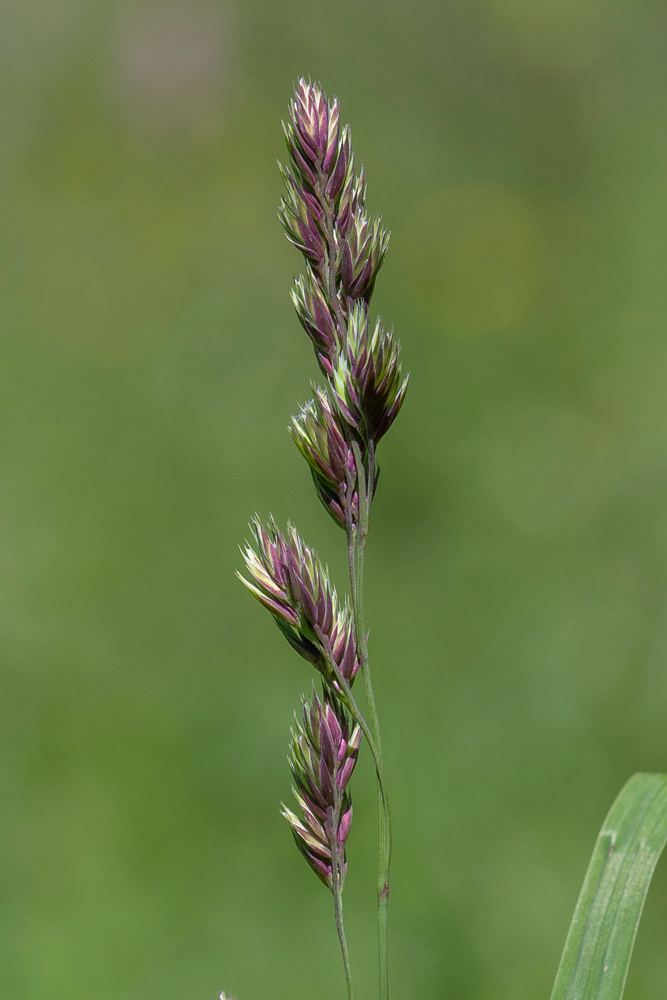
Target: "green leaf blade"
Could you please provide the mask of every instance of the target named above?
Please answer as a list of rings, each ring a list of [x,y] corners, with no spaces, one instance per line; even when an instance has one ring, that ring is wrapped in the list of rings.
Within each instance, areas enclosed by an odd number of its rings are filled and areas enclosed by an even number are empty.
[[[623,788],[609,811],[597,840],[566,941],[551,1000],[621,1000],[640,918],[654,869],[667,841],[667,775],[639,773],[633,776]]]

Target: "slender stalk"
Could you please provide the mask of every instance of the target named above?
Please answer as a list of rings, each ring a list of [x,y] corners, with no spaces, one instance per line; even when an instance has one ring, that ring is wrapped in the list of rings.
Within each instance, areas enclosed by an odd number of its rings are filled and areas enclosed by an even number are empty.
[[[350,963],[343,921],[342,889],[338,883],[334,887],[334,895],[335,917],[342,955],[343,959],[348,996],[348,1000],[354,1000]]]
[[[379,822],[378,877],[377,885],[378,903],[379,991],[380,1000],[388,1000],[388,921],[389,869],[391,853],[391,824],[389,804],[385,786],[379,722],[372,684],[364,622],[363,586],[365,545],[368,534],[371,502],[375,473],[374,449],[372,443],[369,449],[367,474],[364,467],[359,446],[355,441],[353,447],[356,462],[359,503],[358,526],[353,527],[348,517],[348,549],[353,610],[355,625],[357,647],[368,705],[370,726],[377,762]]]
[[[350,963],[344,927],[342,892],[343,888],[342,881],[341,864],[338,853],[335,830],[336,822],[331,840],[332,850],[332,883],[334,900],[335,918],[343,960],[348,996],[348,1000],[354,1000]]]
[[[351,518],[352,489],[350,484],[346,514],[353,610],[358,651],[370,717],[370,735],[359,714],[358,720],[372,749],[376,766],[378,789],[379,825],[378,886],[379,1000],[388,1000],[388,939],[387,935],[389,882],[388,878],[391,850],[391,829],[389,803],[385,784],[379,724],[370,671],[364,626],[363,591],[364,550],[368,531],[374,476],[374,446],[370,442],[368,478],[366,482],[358,444],[353,444],[357,466],[360,523],[356,530],[352,527]],[[325,215],[325,227],[327,238],[326,282],[330,302],[334,309],[341,334],[346,328],[346,321],[341,309],[337,292],[336,275],[337,264],[333,206],[327,201],[327,209]]]

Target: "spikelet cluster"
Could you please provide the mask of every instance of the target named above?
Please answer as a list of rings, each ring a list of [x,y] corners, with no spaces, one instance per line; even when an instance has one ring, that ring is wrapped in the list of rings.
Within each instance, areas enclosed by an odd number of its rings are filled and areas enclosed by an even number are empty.
[[[392,332],[385,330],[379,317],[371,333],[367,310],[358,302],[353,308],[349,319],[347,340],[338,358],[331,381],[334,404],[346,423],[366,441],[370,440],[377,444],[391,426],[401,407],[407,388],[408,379],[402,377],[398,346]]]
[[[316,299],[319,285],[334,319],[339,311],[346,318],[350,303],[359,299],[370,300],[377,275],[387,251],[389,238],[380,218],[370,218],[365,210],[366,186],[363,170],[356,175],[349,126],[341,127],[338,101],[329,102],[320,85],[301,79],[290,106],[289,118],[284,128],[289,158],[287,166],[281,167],[286,193],[281,203],[280,216],[289,239],[305,256],[309,268],[303,284],[308,286]],[[333,333],[338,333],[338,342],[344,341],[345,329],[337,328],[335,318]],[[327,336],[320,328],[318,337]],[[331,286],[332,271],[336,284]]]
[[[281,533],[271,517],[266,527],[256,516],[252,522],[255,547],[247,543],[243,555],[250,580],[237,573],[241,580],[262,605],[267,608],[292,647],[317,668],[332,688],[339,688],[331,667],[332,658],[344,680],[351,685],[359,669],[352,615],[348,602],[341,604],[327,571],[314,550],[305,545],[293,525],[289,524],[286,536]]]
[[[293,792],[301,814],[301,818],[283,804],[282,813],[290,825],[298,848],[319,878],[332,890],[335,877],[342,888],[346,871],[345,846],[352,820],[352,803],[347,787],[357,760],[361,737],[359,725],[352,725],[340,701],[329,691],[320,700],[315,693],[309,701],[302,700],[302,722],[297,721],[292,733],[289,761],[294,781]]]
[[[340,422],[327,393],[317,386],[313,386],[314,397],[301,407],[299,414],[291,418],[290,432],[297,446],[309,465],[317,495],[328,512],[341,527],[346,528],[346,508],[350,509],[352,523],[356,524],[358,513],[357,471],[354,453],[340,426]]]
[[[338,100],[328,101],[319,84],[301,79],[291,104],[289,118],[284,127],[289,157],[287,166],[281,168],[286,190],[279,213],[289,240],[305,255],[306,273],[295,281],[292,298],[300,322],[313,343],[320,368],[327,381],[326,389],[315,389],[315,395],[292,420],[291,433],[310,466],[317,494],[332,517],[342,527],[355,526],[358,513],[357,474],[351,443],[356,442],[363,462],[392,424],[403,403],[408,381],[401,376],[400,349],[392,330],[385,330],[379,320],[373,328],[369,323],[369,304],[377,276],[388,249],[389,236],[379,217],[371,218],[366,211],[366,183],[363,168],[356,174],[348,125],[341,126]]]

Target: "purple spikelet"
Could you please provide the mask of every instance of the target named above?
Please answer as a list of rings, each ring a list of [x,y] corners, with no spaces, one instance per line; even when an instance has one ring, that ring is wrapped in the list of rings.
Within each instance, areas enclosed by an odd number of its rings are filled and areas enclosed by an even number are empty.
[[[348,336],[344,349],[339,356],[331,381],[336,408],[346,423],[365,441],[369,440],[377,444],[387,431],[400,411],[407,390],[408,378],[403,379],[400,361],[400,349],[392,330],[386,331],[379,318],[371,332],[366,304],[358,301],[354,306],[349,319]]]
[[[391,330],[386,332],[378,320],[374,328],[369,326],[368,307],[380,267],[388,249],[389,235],[378,218],[371,218],[365,210],[366,182],[363,169],[355,173],[348,126],[341,126],[338,100],[328,101],[319,84],[300,80],[290,107],[290,116],[284,127],[289,155],[288,166],[281,169],[287,190],[279,212],[289,239],[305,254],[307,273],[296,280],[292,297],[299,320],[312,341],[320,369],[327,379],[328,392],[319,391],[292,421],[291,433],[311,468],[317,494],[333,518],[342,528],[356,523],[356,512],[345,509],[345,503],[359,504],[349,476],[357,477],[352,448],[355,441],[364,464],[370,447],[374,449],[399,414],[408,384],[401,374],[398,344]],[[374,492],[378,468],[373,466],[370,493]]]
[[[351,523],[356,524],[358,517],[357,467],[353,451],[345,436],[340,418],[330,403],[327,393],[314,385],[314,398],[301,407],[299,414],[291,418],[290,432],[297,446],[309,464],[318,497],[337,524],[346,529],[346,505],[350,497]]]
[[[364,210],[365,190],[365,183],[362,175],[352,193],[350,201],[349,220],[345,223],[339,220],[338,228],[342,235],[340,253],[340,273],[343,292],[348,300],[364,299],[368,303],[371,297],[377,275],[386,255],[389,242],[389,233],[382,227],[381,218],[370,219]]]
[[[339,686],[331,670],[331,658],[347,682],[351,685],[359,669],[351,610],[347,601],[341,606],[327,571],[314,550],[306,546],[292,525],[288,525],[287,538],[280,531],[271,517],[266,528],[256,516],[251,524],[256,548],[248,544],[242,552],[250,580],[237,573],[239,578],[263,606],[267,608],[290,644],[306,659],[314,664],[331,686]]]
[[[302,700],[302,723],[297,722],[292,734],[289,761],[294,781],[293,793],[300,809],[302,819],[283,804],[282,813],[289,823],[297,845],[313,871],[333,891],[335,877],[342,888],[346,870],[345,846],[352,822],[352,806],[347,786],[356,764],[361,737],[360,727],[351,725],[347,714],[337,698],[326,691],[321,701],[315,693],[309,701]],[[337,864],[334,872],[334,858]]]
[[[339,335],[337,331],[336,320],[318,282],[310,275],[296,279],[292,293],[292,300],[300,322],[313,343],[317,359],[323,374],[330,376],[332,372],[331,359],[336,357],[339,346]]]
[[[301,78],[291,104],[288,122],[284,126],[290,161],[281,170],[286,189],[279,214],[288,238],[305,256],[308,273],[297,281],[293,299],[300,321],[313,341],[321,368],[328,376],[345,339],[347,315],[355,299],[370,300],[377,275],[387,250],[389,236],[378,218],[372,219],[365,212],[366,185],[363,173],[355,174],[349,127],[341,127],[338,101],[329,102],[318,83],[310,83]]]

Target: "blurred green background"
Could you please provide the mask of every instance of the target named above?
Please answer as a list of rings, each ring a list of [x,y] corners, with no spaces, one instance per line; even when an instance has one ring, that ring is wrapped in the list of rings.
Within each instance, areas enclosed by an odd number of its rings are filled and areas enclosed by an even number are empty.
[[[310,73],[339,97],[368,177],[370,210],[381,212],[394,235],[374,303],[399,332],[412,381],[404,412],[380,450],[382,475],[369,548],[367,613],[394,814],[391,938],[394,997],[472,1000],[548,997],[581,881],[603,816],[621,785],[634,770],[667,769],[667,347],[665,335],[667,8],[654,0],[346,0],[334,4],[289,0],[4,0],[0,14],[1,454],[0,995],[15,1000],[212,1000],[222,988],[244,1000],[339,1000],[345,991],[330,898],[297,855],[277,804],[290,793],[286,751],[292,712],[312,675],[233,577],[250,514],[291,516],[345,587],[344,537],[322,511],[284,426],[317,372],[312,352],[293,315],[287,290],[302,265],[278,225],[280,128],[294,79]],[[356,779],[345,911],[359,999],[375,996],[375,803],[367,753]],[[663,997],[667,978],[667,870],[658,870],[639,937],[626,1000]]]

